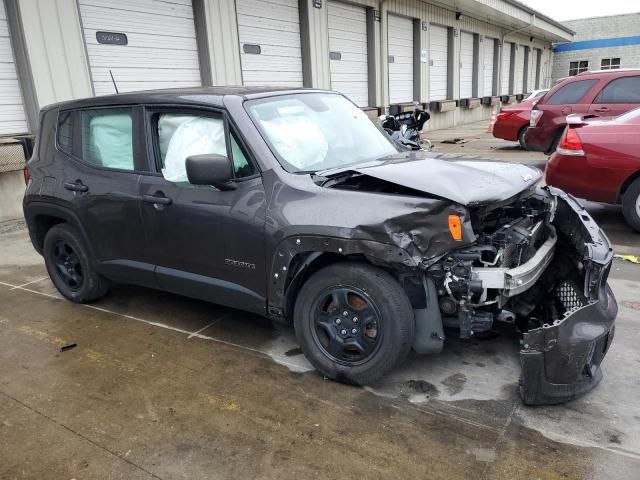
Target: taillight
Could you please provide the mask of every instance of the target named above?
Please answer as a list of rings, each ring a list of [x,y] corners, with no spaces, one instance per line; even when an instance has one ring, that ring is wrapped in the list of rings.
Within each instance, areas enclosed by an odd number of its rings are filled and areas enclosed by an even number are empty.
[[[533,109],[530,114],[530,125],[531,127],[535,127],[541,118],[543,114],[543,111],[539,110]]]
[[[499,111],[499,110],[498,106],[497,108],[493,109],[491,113],[490,120],[487,131],[488,133],[492,133],[496,122],[496,117]]]
[[[23,170],[24,182],[25,180],[25,185],[27,185],[30,179],[30,173],[28,167],[25,166]]]
[[[575,129],[570,127],[567,127],[562,135],[556,151],[560,154],[566,155],[583,156],[585,155],[581,141],[579,136]]]

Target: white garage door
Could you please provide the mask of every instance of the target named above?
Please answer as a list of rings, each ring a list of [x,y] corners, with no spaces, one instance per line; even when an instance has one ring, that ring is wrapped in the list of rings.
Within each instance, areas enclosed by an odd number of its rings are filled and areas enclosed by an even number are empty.
[[[414,57],[413,46],[413,20],[408,18],[388,14],[389,85],[390,104],[410,102],[414,101],[413,70]]]
[[[366,12],[364,8],[331,1],[328,5],[328,20],[331,88],[344,94],[359,106],[363,107],[368,106],[368,77]]]
[[[500,91],[501,95],[508,95],[509,93],[510,68],[511,66],[511,50],[512,44],[509,42],[503,42],[502,53],[501,76],[501,87]]]
[[[430,54],[429,71],[429,97],[430,101],[447,99],[448,71],[448,28],[435,25],[431,25],[429,36],[429,50]]]
[[[523,93],[524,87],[524,65],[525,57],[524,53],[525,47],[522,45],[517,45],[515,60],[515,67],[514,90],[514,94],[518,94]]]
[[[483,43],[484,48],[483,61],[483,96],[493,96],[494,65],[494,59],[495,55],[494,48],[494,39],[486,37]]]
[[[301,47],[298,0],[236,0],[237,17],[243,85],[275,85],[293,87],[303,87]]]
[[[473,95],[473,72],[474,50],[474,38],[473,34],[466,32],[461,32],[460,43],[460,98],[471,98]]]
[[[531,74],[530,78],[531,78],[529,90],[531,91],[534,90],[539,89],[539,85],[536,82],[536,80],[539,64],[538,54],[539,50],[537,49],[532,49],[532,61]]]
[[[7,134],[27,133],[27,123],[15,65],[15,62],[10,40],[6,15],[4,8],[4,2],[0,0],[0,135]]]
[[[96,95],[116,93],[108,70],[111,70],[120,92],[162,88],[200,86],[201,82],[193,12],[191,0],[141,0],[134,2],[127,0],[78,0],[94,89]],[[107,43],[121,41],[124,37],[112,33],[126,35],[126,45]]]

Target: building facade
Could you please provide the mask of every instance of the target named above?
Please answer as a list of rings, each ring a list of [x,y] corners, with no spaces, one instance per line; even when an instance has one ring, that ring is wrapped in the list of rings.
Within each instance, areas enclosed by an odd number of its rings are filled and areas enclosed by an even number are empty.
[[[344,93],[373,118],[391,107],[406,108],[419,101],[433,113],[428,128],[441,128],[488,118],[493,105],[516,100],[517,96],[548,85],[551,79],[552,42],[571,41],[573,31],[514,0],[344,0],[0,0],[0,139],[37,134],[39,109],[47,104],[89,96],[121,92],[159,88],[222,85],[277,85],[333,89]],[[13,183],[24,160],[6,162],[6,142],[0,146],[0,191],[4,191],[5,171],[13,169]]]
[[[640,68],[640,13],[589,18],[563,22],[564,25],[575,32],[574,42],[568,43],[559,43],[554,46],[554,56],[552,72],[553,81],[588,70],[600,70],[622,68]]]

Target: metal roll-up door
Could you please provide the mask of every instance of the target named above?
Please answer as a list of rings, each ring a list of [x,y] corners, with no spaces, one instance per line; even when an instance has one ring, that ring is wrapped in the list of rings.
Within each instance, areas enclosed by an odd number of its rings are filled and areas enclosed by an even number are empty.
[[[414,100],[414,60],[413,37],[413,20],[408,18],[388,14],[388,50],[389,72],[389,95],[391,104],[411,102]]]
[[[484,47],[483,60],[483,96],[493,96],[494,67],[495,55],[494,47],[495,43],[494,39],[486,37],[483,43]]]
[[[471,98],[473,95],[473,86],[474,38],[473,34],[466,32],[461,32],[460,41],[460,98]]]
[[[503,42],[502,51],[501,77],[501,82],[500,95],[508,95],[509,93],[510,67],[511,69],[511,50],[512,44],[509,42]]]
[[[515,66],[514,89],[514,94],[519,94],[523,93],[524,87],[524,68],[525,54],[524,56],[525,47],[522,45],[516,45]]]
[[[330,71],[331,88],[344,94],[360,107],[368,106],[368,82],[367,33],[366,12],[365,8],[333,1],[329,1],[328,6],[328,20]]]
[[[430,56],[429,69],[429,97],[430,101],[447,99],[448,89],[448,28],[436,25],[431,25],[429,36],[429,52]]]
[[[163,88],[201,86],[201,81],[194,18],[191,0],[141,0],[134,2],[127,0],[78,0],[94,91],[96,95],[116,93],[108,70],[112,70],[119,92]]]
[[[297,0],[236,0],[237,17],[243,85],[275,85],[293,87],[303,87],[303,81],[299,10]]]
[[[531,80],[530,84],[531,86],[530,90],[535,90],[540,88],[538,82],[536,81],[538,77],[539,61],[538,53],[540,49],[532,49],[532,58]]]
[[[0,0],[0,135],[9,134],[17,134],[26,133],[28,129],[23,101],[21,93],[15,64],[15,60],[10,39],[6,14],[4,7],[4,2]]]

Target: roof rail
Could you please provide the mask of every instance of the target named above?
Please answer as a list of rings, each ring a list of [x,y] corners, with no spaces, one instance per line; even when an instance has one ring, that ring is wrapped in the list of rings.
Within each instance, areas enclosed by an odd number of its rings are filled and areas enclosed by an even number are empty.
[[[622,72],[629,72],[640,71],[640,68],[613,68],[615,69],[593,70],[589,70],[581,72],[577,74],[578,76],[582,75],[597,74],[601,73]]]

